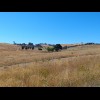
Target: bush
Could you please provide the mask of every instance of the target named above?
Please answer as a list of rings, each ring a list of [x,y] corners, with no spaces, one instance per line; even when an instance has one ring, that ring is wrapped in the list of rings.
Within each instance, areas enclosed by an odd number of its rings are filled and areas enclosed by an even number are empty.
[[[52,51],[53,52],[54,51],[54,47],[47,47],[47,51],[50,51],[48,52]]]
[[[42,50],[42,48],[40,47],[38,47],[38,50]]]

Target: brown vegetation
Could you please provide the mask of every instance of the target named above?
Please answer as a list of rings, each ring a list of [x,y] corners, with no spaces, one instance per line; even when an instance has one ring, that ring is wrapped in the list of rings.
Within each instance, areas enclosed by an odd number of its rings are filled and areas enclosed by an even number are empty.
[[[17,87],[27,87],[25,86],[32,87],[41,87],[39,86],[46,87],[54,87],[52,86],[59,87],[71,87],[73,86],[78,87],[82,86],[82,87],[86,86],[91,87],[96,86],[100,86],[100,47],[99,45],[83,46],[76,47],[67,49],[68,50],[63,50],[59,52],[50,52],[34,50],[20,50],[16,47],[11,45],[10,44],[7,48],[10,46],[10,49],[0,49],[0,86],[3,87],[5,86],[10,87],[16,86]],[[4,44],[3,48],[5,46]]]

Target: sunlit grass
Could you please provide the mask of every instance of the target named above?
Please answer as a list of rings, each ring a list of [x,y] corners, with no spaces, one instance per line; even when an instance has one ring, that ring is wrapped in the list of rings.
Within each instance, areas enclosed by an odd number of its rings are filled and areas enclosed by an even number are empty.
[[[2,51],[2,53],[0,53],[0,67],[5,69],[0,69],[0,86],[3,87],[7,86],[8,87],[14,87],[12,86],[19,87],[62,87],[74,87],[72,86],[78,87],[82,86],[83,87],[87,86],[90,87],[96,86],[100,86],[100,47],[96,48],[89,48],[89,47],[85,49],[74,48],[76,49],[70,50],[70,49],[59,52],[48,53],[46,52],[39,52],[30,50],[28,51],[23,50],[25,51],[20,50],[16,51]]]

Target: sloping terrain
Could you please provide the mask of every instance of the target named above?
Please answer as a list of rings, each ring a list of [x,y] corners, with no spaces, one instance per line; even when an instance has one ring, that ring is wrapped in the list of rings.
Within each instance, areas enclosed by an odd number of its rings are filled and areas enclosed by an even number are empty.
[[[87,86],[89,87],[98,86],[99,88],[100,84],[100,45],[88,45],[78,46],[66,49],[59,52],[49,52],[34,50],[23,50],[19,49],[19,46],[8,44],[0,44],[0,86],[22,86],[20,87],[26,86],[36,86],[34,87],[41,86],[45,86],[43,87],[52,86],[63,86],[68,87],[75,86],[79,87],[80,86]]]
[[[0,51],[10,51],[17,50],[21,47],[16,45],[5,43],[0,43]]]

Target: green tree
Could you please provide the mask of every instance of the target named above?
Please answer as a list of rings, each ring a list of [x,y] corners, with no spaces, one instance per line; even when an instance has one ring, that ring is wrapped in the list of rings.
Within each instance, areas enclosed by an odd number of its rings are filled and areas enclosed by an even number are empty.
[[[59,52],[57,51],[62,50],[62,46],[60,44],[56,44],[54,47],[55,51]]]

